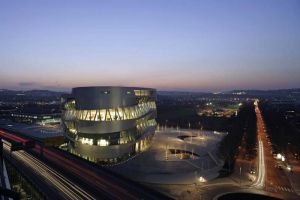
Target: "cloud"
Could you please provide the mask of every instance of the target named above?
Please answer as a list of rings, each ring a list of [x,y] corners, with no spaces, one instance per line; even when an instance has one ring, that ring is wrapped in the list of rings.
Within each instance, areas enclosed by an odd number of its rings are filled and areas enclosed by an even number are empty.
[[[30,86],[34,86],[37,84],[34,82],[21,82],[20,81],[19,86],[26,87]]]
[[[59,85],[58,86],[56,85],[48,85],[44,86],[41,86],[40,89],[47,90],[55,91],[64,92],[70,92],[71,90],[71,88],[67,87],[63,87]]]

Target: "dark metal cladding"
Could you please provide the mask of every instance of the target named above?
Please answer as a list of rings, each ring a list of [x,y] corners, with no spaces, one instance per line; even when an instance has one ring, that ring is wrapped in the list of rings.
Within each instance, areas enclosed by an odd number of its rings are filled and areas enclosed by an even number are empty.
[[[147,88],[122,87],[106,87],[78,87],[72,89],[72,94],[76,101],[76,109],[89,109],[108,108],[123,107],[135,105],[137,104],[137,98],[138,98],[135,94],[134,90],[148,90],[152,94],[148,98],[156,101],[156,90]]]

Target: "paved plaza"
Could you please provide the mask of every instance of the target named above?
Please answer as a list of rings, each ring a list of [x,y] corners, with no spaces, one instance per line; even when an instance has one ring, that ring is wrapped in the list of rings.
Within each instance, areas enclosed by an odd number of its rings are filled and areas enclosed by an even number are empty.
[[[213,131],[204,131],[188,129],[181,130],[173,129],[165,129],[161,130],[157,130],[153,139],[151,147],[144,152],[121,164],[110,167],[115,171],[137,181],[146,183],[169,184],[192,184],[209,180],[217,177],[219,171],[223,165],[223,161],[216,156],[218,144],[226,133],[222,133]]]

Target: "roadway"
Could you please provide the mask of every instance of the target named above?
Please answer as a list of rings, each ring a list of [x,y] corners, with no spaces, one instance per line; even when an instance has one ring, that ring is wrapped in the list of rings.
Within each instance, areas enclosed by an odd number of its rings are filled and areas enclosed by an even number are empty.
[[[293,189],[290,183],[283,170],[276,167],[276,161],[273,156],[271,144],[266,131],[265,126],[261,112],[258,106],[258,101],[255,105],[255,109],[257,120],[257,129],[259,144],[259,173],[255,186],[263,188],[267,191],[273,192],[286,193],[294,193]]]
[[[107,199],[155,199],[159,198],[166,199],[167,197],[133,182],[129,180],[125,180],[114,174],[104,169],[97,165],[87,162],[87,161],[62,151],[58,150],[54,148],[50,148],[44,147],[42,160],[48,165],[53,167],[60,171],[65,175],[69,177],[72,181],[76,183],[80,183],[85,189],[95,196]],[[33,150],[33,155],[39,157],[41,147],[37,144]]]
[[[265,155],[263,142],[262,141],[260,137],[258,137],[258,174],[256,179],[253,185],[253,186],[258,188],[260,189],[264,188],[265,184],[266,170],[265,159],[264,155]]]
[[[34,147],[26,151],[12,152],[11,156],[7,156],[16,167],[26,171],[31,174],[32,178],[39,182],[38,186],[48,194],[57,195],[61,194],[61,198],[52,197],[49,199],[92,199],[96,198],[107,199],[170,199],[170,198],[153,190],[115,174],[104,168],[61,150],[51,147],[45,147],[38,143],[36,143]],[[1,131],[1,134],[14,140],[20,142],[26,142],[28,140],[6,131]],[[42,180],[47,180],[47,184],[45,185]],[[56,192],[49,189],[49,188],[55,188]],[[6,146],[6,154],[8,154]]]
[[[282,199],[299,199],[299,197],[294,191],[286,175],[282,169],[276,168],[276,161],[273,157],[271,145],[266,132],[264,122],[262,117],[261,112],[258,106],[258,100],[255,104],[255,109],[257,120],[257,134],[258,142],[257,159],[251,160],[249,161],[245,159],[245,141],[243,137],[241,148],[239,148],[239,153],[237,157],[237,161],[235,171],[233,175],[229,177],[217,179],[213,180],[206,184],[195,186],[195,192],[198,199],[214,199],[217,194],[222,194],[230,192],[241,192],[258,193],[276,197]],[[248,174],[247,169],[254,167],[252,166],[257,165],[256,178],[252,184],[249,184]],[[242,167],[242,171],[240,173],[240,167]]]
[[[8,145],[4,144],[4,153],[7,159],[13,163],[11,164],[17,164],[19,168],[23,168],[20,170],[30,174],[30,179],[35,180],[35,184],[39,185],[40,189],[42,189],[46,198],[53,199],[51,198],[60,199],[88,199],[92,200],[97,198],[92,196],[85,191],[77,185],[73,183],[63,175],[49,167],[37,159],[33,156],[22,150],[20,151],[11,152]]]

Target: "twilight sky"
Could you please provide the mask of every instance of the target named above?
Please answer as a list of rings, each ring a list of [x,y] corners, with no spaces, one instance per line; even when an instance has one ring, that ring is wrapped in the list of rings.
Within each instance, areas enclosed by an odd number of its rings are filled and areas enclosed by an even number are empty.
[[[198,0],[88,0],[0,0],[0,88],[13,89],[48,89],[63,90],[78,86],[103,85],[142,86],[166,90],[219,91],[234,89],[271,89],[300,87],[300,0],[208,0],[204,1]]]

